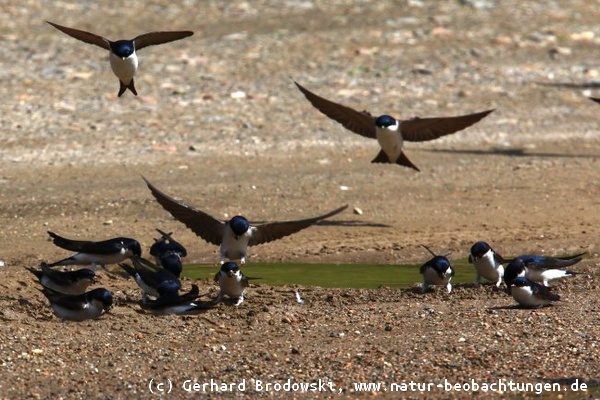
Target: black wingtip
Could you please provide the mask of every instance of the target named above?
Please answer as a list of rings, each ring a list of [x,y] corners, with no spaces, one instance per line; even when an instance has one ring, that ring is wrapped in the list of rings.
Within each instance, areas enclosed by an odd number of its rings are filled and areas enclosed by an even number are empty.
[[[597,103],[600,103],[600,98],[593,97],[589,97],[589,99]]]

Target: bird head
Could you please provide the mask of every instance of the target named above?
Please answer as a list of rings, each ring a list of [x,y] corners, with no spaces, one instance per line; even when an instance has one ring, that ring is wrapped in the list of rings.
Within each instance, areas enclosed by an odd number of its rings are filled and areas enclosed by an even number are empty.
[[[470,259],[475,260],[475,261],[479,259],[485,255],[491,248],[486,242],[482,241],[479,241],[474,244],[473,245],[470,250]]]
[[[381,128],[385,128],[393,130],[397,129],[399,125],[398,121],[392,117],[388,115],[381,115],[376,119],[375,124],[377,127]]]
[[[239,266],[234,262],[225,262],[221,267],[220,271],[226,274],[227,274],[227,276],[231,277],[237,274],[240,270]]]
[[[133,41],[125,40],[119,40],[110,44],[111,50],[114,54],[122,59],[126,59],[131,56],[134,52],[134,46]]]
[[[237,239],[246,233],[250,227],[250,225],[248,221],[245,217],[241,216],[235,216],[229,221],[229,225],[231,229],[234,233]]]
[[[92,300],[96,300],[100,301],[103,305],[104,310],[108,310],[112,306],[113,302],[113,298],[111,292],[104,288],[98,288],[88,292],[88,299]]]

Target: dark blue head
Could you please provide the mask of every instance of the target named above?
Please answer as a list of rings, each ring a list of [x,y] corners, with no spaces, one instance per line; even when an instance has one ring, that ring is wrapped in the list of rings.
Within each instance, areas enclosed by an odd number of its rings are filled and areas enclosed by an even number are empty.
[[[386,128],[391,126],[395,126],[397,123],[396,119],[388,115],[382,115],[377,118],[375,122],[376,126],[382,128]]]
[[[103,307],[106,310],[111,307],[113,303],[113,300],[111,292],[104,288],[96,288],[87,293],[87,300],[97,300],[103,303]]]
[[[140,243],[136,240],[132,239],[125,239],[129,242],[126,243],[126,248],[131,251],[134,255],[138,256],[142,256],[141,255],[142,252]]]
[[[134,45],[133,41],[129,40],[118,40],[120,41],[111,42],[110,44],[111,52],[117,56],[124,59],[130,56],[134,53]]]
[[[245,217],[241,216],[234,216],[229,222],[229,226],[236,236],[238,238],[245,234],[248,230],[250,226],[248,221]]]
[[[182,270],[181,258],[177,253],[173,253],[169,252],[169,253],[165,254],[160,257],[160,263],[162,267],[170,272],[174,275],[179,278],[181,274]]]
[[[177,280],[164,280],[158,285],[156,289],[159,294],[161,298],[164,297],[176,297],[178,296],[181,285]]]
[[[150,250],[150,254],[157,257],[160,257],[167,254],[176,253],[183,257],[187,257],[187,251],[184,246],[177,242],[172,240],[167,241],[165,240],[159,239],[151,246]]]
[[[226,262],[221,266],[220,271],[225,273],[229,275],[230,276],[234,274],[240,270],[239,266],[234,262]]]
[[[451,266],[450,261],[444,256],[435,256],[431,261],[430,259],[431,266],[437,271],[441,273],[445,273]],[[451,275],[454,275],[453,271]]]
[[[96,281],[95,280],[96,275],[95,273],[92,269],[86,268],[81,268],[83,269],[79,269],[72,272],[72,275],[75,279],[80,280],[86,279],[91,281],[92,282]]]
[[[524,277],[515,277],[511,282],[510,286],[521,287],[526,287],[531,285],[531,281],[528,279]]]
[[[486,254],[491,248],[488,243],[487,243],[483,241],[478,241],[471,247],[470,254],[476,259],[480,258]]]
[[[504,280],[507,287],[510,287],[511,282],[520,275],[524,273],[525,269],[525,263],[521,257],[517,257],[510,262],[505,269],[504,274]]]

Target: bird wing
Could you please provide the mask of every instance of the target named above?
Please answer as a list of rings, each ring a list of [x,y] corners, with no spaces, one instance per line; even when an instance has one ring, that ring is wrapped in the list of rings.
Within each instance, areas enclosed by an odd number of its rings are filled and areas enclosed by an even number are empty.
[[[299,220],[279,222],[267,223],[253,227],[253,231],[248,244],[250,246],[258,245],[279,239],[297,232],[306,228],[323,219],[325,219],[340,213],[349,206],[345,205],[325,214],[316,217]]]
[[[73,240],[62,237],[55,233],[50,231],[46,232],[51,236],[55,245],[66,250],[74,252],[80,252],[84,249],[89,248],[95,242],[87,241]]]
[[[351,108],[333,102],[323,98],[313,93],[294,81],[294,83],[312,105],[325,115],[339,123],[347,129],[355,133],[368,138],[376,138],[375,118],[368,111],[359,112]]]
[[[495,110],[488,110],[478,113],[452,117],[426,118],[421,118],[417,117],[407,120],[401,121],[400,126],[403,139],[407,141],[418,142],[428,141],[457,132],[477,122]]]
[[[88,307],[87,295],[87,293],[80,295],[75,296],[62,294],[55,291],[51,289],[44,287],[41,291],[47,298],[52,304],[55,304],[69,310],[80,311]]]
[[[148,46],[157,45],[174,41],[182,39],[193,35],[193,31],[161,31],[157,32],[152,32],[140,35],[133,39],[135,46],[136,51]]]
[[[556,294],[552,293],[550,288],[534,282],[531,283],[532,287],[532,292],[535,297],[545,300],[556,301],[560,300],[560,296]]]
[[[521,256],[526,266],[530,268],[541,270],[560,268],[565,268],[572,265],[576,264],[582,260],[582,255],[587,254],[585,253],[575,255],[566,257],[553,257],[533,256],[535,255],[527,256]]]
[[[76,29],[63,26],[53,23],[49,21],[45,21],[57,29],[70,36],[86,43],[93,44],[107,50],[110,50],[110,41],[103,37],[86,31]]]
[[[174,274],[167,270],[157,266],[151,262],[141,257],[133,257],[132,259],[136,272],[139,274],[140,278],[150,286],[156,288],[162,283],[168,281],[173,282],[173,287],[177,287],[178,291],[181,286],[181,282]]]
[[[159,190],[143,177],[152,194],[161,206],[171,214],[174,218],[183,223],[197,235],[206,241],[215,245],[220,245],[223,237],[223,232],[225,227],[225,223],[217,219],[202,211],[196,209],[170,197]]]

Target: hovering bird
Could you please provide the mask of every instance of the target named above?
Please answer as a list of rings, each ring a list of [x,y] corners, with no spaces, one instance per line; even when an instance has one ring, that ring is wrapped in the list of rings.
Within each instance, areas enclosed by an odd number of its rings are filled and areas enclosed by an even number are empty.
[[[243,216],[235,216],[228,221],[221,221],[202,211],[196,209],[170,197],[159,190],[144,178],[145,182],[153,195],[161,206],[170,213],[173,217],[182,222],[196,234],[209,243],[220,246],[220,263],[224,263],[226,259],[233,260],[240,259],[241,265],[245,264],[247,255],[247,247],[269,242],[279,239],[305,229],[321,220],[334,216],[346,209],[348,205],[343,206],[323,215],[306,219],[253,225]]]
[[[101,36],[88,32],[63,26],[47,21],[46,22],[69,36],[86,43],[95,45],[109,51],[109,58],[112,71],[119,79],[120,85],[118,96],[119,97],[128,89],[137,97],[137,92],[134,85],[134,77],[138,68],[138,58],[136,52],[146,47],[170,42],[182,39],[194,34],[190,31],[166,31],[152,32],[140,35],[130,40],[123,40],[111,41]]]
[[[511,290],[511,294],[516,301],[522,306],[527,307],[539,307],[551,304],[551,302],[560,300],[560,296],[552,293],[550,288],[532,281],[525,277],[517,277],[511,281],[510,286]]]
[[[234,262],[226,262],[221,265],[220,271],[214,277],[215,282],[219,283],[220,288],[220,292],[217,298],[215,299],[214,304],[221,302],[225,296],[238,300],[235,304],[236,307],[243,303],[245,291],[249,284],[249,279],[243,274],[238,265]]]
[[[41,291],[49,301],[54,312],[61,320],[81,321],[98,318],[112,306],[113,300],[111,292],[104,288],[97,288],[80,295],[65,295],[44,287]]]
[[[123,261],[133,256],[141,256],[141,247],[138,241],[130,238],[119,237],[97,242],[91,241],[83,241],[67,239],[58,235],[48,230],[48,234],[53,238],[53,243],[58,247],[77,253],[69,257],[47,265],[50,267],[61,265],[91,265],[94,270],[99,266],[106,268],[106,265],[118,263]]]
[[[296,82],[294,82],[310,103],[322,113],[328,117],[336,121],[352,132],[368,138],[377,139],[381,148],[380,153],[370,162],[375,163],[394,163],[420,171],[418,167],[409,160],[403,151],[404,141],[415,142],[430,141],[454,133],[472,125],[495,110],[489,110],[478,113],[452,117],[428,118],[415,117],[408,120],[398,120],[388,115],[374,116],[367,111],[359,112],[351,108],[333,102],[323,98],[311,92]]]
[[[178,298],[181,287],[181,282],[173,273],[166,269],[157,266],[142,257],[132,257],[133,267],[125,263],[117,264],[126,271],[136,282],[143,292],[143,300],[148,296],[152,296],[156,298]]]
[[[161,233],[161,238],[155,239],[155,243],[150,247],[150,254],[154,256],[157,265],[168,270],[178,277],[179,277],[182,271],[182,264],[181,259],[187,256],[187,251],[183,245],[171,238],[171,233],[167,233],[157,229],[158,232]]]
[[[427,291],[430,285],[441,285],[445,286],[449,294],[452,290],[451,279],[456,274],[454,270],[446,256],[441,256],[434,254],[426,245],[421,245],[433,255],[433,258],[428,261],[420,267],[420,272],[423,276],[424,282],[421,289],[423,293]]]
[[[510,289],[510,283],[517,277],[524,277],[536,282],[541,282],[544,286],[548,286],[552,281],[573,276],[578,273],[563,269],[582,261],[581,256],[587,253],[583,253],[565,257],[548,257],[532,255],[522,255],[514,259],[507,265],[504,275],[504,280],[509,291]]]
[[[192,284],[191,290],[187,293],[180,295],[169,297],[164,296],[154,300],[144,299],[141,303],[141,308],[155,315],[167,315],[171,314],[184,315],[192,314],[211,308],[205,304],[201,304],[194,301],[200,296],[198,287],[196,284]]]
[[[491,248],[489,244],[483,241],[478,241],[471,247],[468,261],[474,265],[477,273],[475,282],[478,287],[482,277],[495,283],[496,287],[500,287],[503,281],[504,271],[503,263],[505,263],[504,259],[496,252]]]
[[[40,270],[28,267],[27,269],[38,278],[41,285],[52,290],[62,294],[73,295],[80,295],[85,293],[90,284],[94,283],[96,274],[92,269],[85,268],[72,271],[61,271],[52,269],[45,263],[41,263]]]

